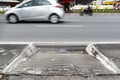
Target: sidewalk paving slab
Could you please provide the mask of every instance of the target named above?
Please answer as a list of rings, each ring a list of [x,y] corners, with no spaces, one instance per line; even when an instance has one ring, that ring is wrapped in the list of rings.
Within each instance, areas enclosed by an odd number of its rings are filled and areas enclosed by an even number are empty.
[[[10,72],[8,72],[8,74],[15,75],[20,75],[18,76],[10,76],[10,80],[15,80],[17,77],[17,80],[81,80],[96,80],[97,77],[100,78],[102,78],[97,76],[101,75],[110,75],[114,73],[112,72],[107,69],[96,59],[92,57],[85,52],[85,50],[81,50],[80,47],[71,47],[67,46],[67,47],[62,46],[55,47],[57,46],[48,47],[36,46],[37,50],[38,49],[37,53],[32,56],[27,60],[22,62],[23,63],[18,64],[16,68]],[[106,80],[105,76],[102,80]]]
[[[86,50],[87,45],[64,45],[42,45],[32,44],[24,50],[24,52],[20,58],[20,59],[24,58],[26,58],[26,59],[19,63],[12,69],[4,73],[4,76],[2,76],[3,80],[120,80],[120,74],[117,74],[109,70],[98,60],[87,53]],[[18,56],[23,50],[26,46],[26,44],[1,44],[0,47],[0,61],[2,61],[2,63],[0,63],[1,70],[5,68],[6,66],[6,64],[8,64]],[[95,47],[104,55],[109,59],[112,60],[120,69],[120,52],[120,44],[94,44]],[[32,51],[33,54],[31,54]],[[3,62],[2,60],[3,58]]]

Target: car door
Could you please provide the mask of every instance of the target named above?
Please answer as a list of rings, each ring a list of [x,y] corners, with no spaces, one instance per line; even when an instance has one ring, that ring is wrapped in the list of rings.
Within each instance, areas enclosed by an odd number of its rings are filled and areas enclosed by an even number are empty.
[[[51,12],[50,7],[51,9],[51,3],[49,1],[45,0],[38,0],[33,2],[35,3],[33,5],[37,8],[34,9],[36,13],[36,15],[35,15],[37,19],[44,19],[48,17],[48,16]]]
[[[32,19],[35,15],[34,6],[33,5],[33,1],[29,1],[25,3],[18,7],[19,13],[19,15],[23,20],[28,19]]]

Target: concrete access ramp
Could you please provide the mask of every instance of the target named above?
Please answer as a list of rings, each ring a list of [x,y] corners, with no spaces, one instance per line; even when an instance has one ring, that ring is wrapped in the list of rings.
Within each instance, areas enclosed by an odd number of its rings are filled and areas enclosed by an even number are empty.
[[[1,79],[6,80],[120,80],[119,69],[120,68],[119,61],[120,60],[119,57],[120,57],[119,50],[120,44],[108,44],[110,43],[104,44],[83,44],[77,43],[79,44],[61,43],[49,43],[51,44],[45,43],[31,43],[27,44],[22,44],[23,46],[22,47],[17,44],[19,47],[13,47],[19,49],[18,54],[16,57],[11,60],[9,64],[4,67],[1,71]],[[16,45],[10,44],[9,48],[10,47],[16,46]],[[3,54],[1,50],[0,54]],[[3,46],[1,43],[0,46]]]

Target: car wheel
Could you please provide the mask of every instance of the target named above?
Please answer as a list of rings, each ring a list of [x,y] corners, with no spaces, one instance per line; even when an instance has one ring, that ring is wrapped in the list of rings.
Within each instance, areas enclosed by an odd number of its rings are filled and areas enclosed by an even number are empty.
[[[17,16],[12,14],[13,15],[9,15],[8,20],[10,23],[14,23],[18,22],[18,17]]]
[[[54,24],[59,22],[59,18],[58,15],[54,14],[49,17],[49,21],[52,23],[54,23]]]

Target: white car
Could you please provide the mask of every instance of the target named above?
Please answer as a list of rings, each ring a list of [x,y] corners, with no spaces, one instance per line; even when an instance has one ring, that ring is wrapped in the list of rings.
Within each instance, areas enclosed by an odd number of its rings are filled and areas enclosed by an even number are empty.
[[[28,0],[26,1],[26,0],[21,3],[17,5],[9,10],[5,12],[5,17],[7,21],[11,23],[15,23],[19,21],[28,20],[44,20],[44,21],[46,20],[51,22],[52,23],[57,23],[59,22],[62,17],[63,19],[64,13],[64,9],[63,9],[64,7],[58,3],[57,2],[56,0]]]

